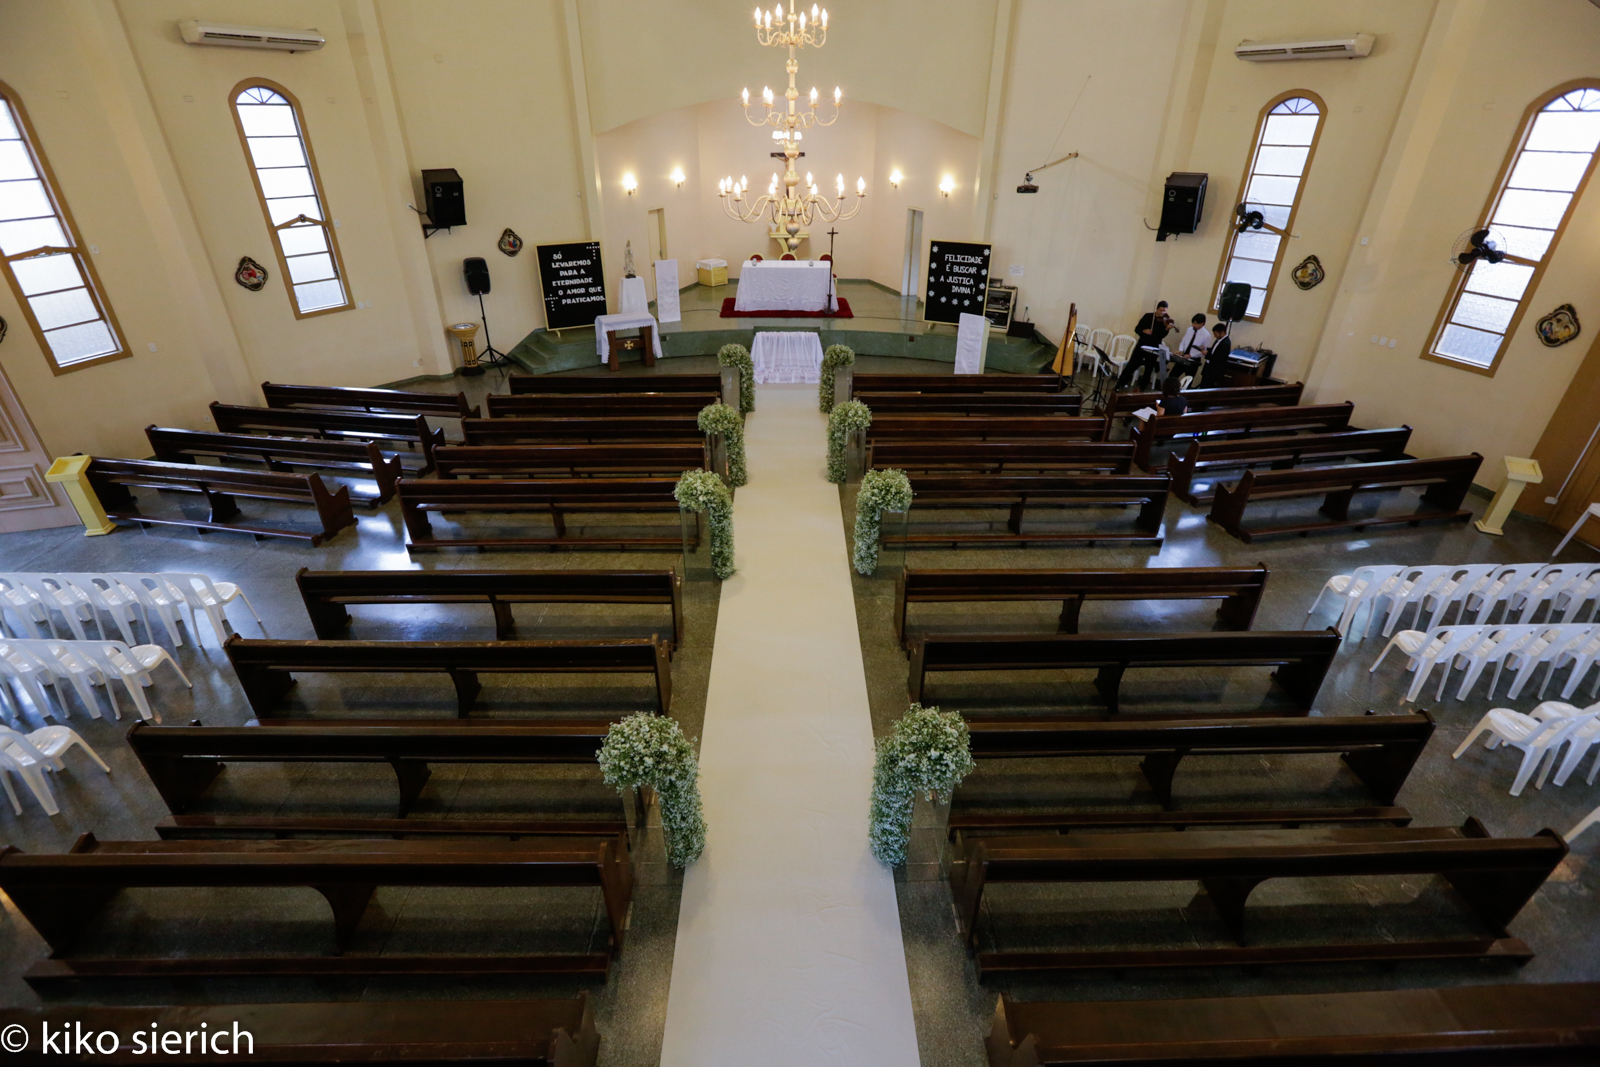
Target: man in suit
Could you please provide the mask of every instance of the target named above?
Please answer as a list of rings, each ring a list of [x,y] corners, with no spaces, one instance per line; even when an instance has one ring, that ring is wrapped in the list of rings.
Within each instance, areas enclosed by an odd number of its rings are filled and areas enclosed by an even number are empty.
[[[1201,388],[1223,387],[1228,371],[1228,355],[1231,350],[1231,340],[1227,335],[1227,323],[1218,322],[1212,327],[1213,341],[1206,358],[1202,374]]]
[[[1173,327],[1173,322],[1167,312],[1168,303],[1163,300],[1158,302],[1154,311],[1145,313],[1139,320],[1135,330],[1135,345],[1119,377],[1117,385],[1118,389],[1125,389],[1138,373],[1142,380],[1148,373],[1154,373],[1158,365],[1158,355],[1155,351]]]

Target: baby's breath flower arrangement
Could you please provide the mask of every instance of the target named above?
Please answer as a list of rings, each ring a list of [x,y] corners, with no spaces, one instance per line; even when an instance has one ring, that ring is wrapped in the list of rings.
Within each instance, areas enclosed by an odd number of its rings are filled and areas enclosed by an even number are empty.
[[[847,471],[845,456],[846,445],[850,434],[867,429],[872,423],[872,413],[865,404],[852,400],[836,404],[829,416],[827,435],[827,480],[836,484],[842,484],[846,481]]]
[[[732,407],[719,402],[704,407],[698,414],[698,428],[705,434],[720,434],[723,438],[727,454],[731,486],[736,488],[747,484],[747,470],[743,431],[743,417]]]
[[[830,414],[834,408],[835,396],[835,377],[834,372],[838,367],[854,365],[856,357],[853,349],[841,344],[834,344],[825,349],[820,369],[819,394],[819,409],[824,414]]]
[[[718,363],[722,366],[738,368],[740,377],[740,387],[739,412],[748,414],[754,410],[754,389],[753,362],[748,350],[744,346],[736,344],[728,344],[721,347],[717,354]]]
[[[698,768],[694,749],[675,721],[666,716],[639,713],[612,724],[598,756],[605,782],[622,790],[647,785],[658,793],[668,861],[681,869],[698,859],[705,846],[706,829],[697,782]]]
[[[885,864],[898,865],[905,863],[912,821],[913,800],[917,793],[925,793],[929,799],[949,800],[954,788],[976,766],[970,754],[969,731],[960,715],[912,704],[889,736],[878,742],[869,819],[869,838],[874,855]]]
[[[674,490],[674,498],[685,508],[691,511],[708,513],[713,571],[716,578],[723,581],[734,573],[734,554],[732,504],[732,495],[720,477],[713,472],[702,470],[684,471]]]
[[[909,509],[914,494],[905,471],[894,469],[867,471],[863,476],[857,497],[854,536],[853,564],[858,573],[868,577],[876,571],[880,550],[880,528],[881,516],[884,511],[903,512]]]

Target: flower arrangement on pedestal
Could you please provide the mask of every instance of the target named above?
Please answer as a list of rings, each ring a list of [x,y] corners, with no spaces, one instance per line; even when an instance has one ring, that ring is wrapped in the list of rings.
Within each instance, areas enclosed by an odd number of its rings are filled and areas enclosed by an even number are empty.
[[[845,451],[849,435],[867,429],[872,423],[872,413],[865,404],[853,400],[835,404],[829,417],[827,435],[827,480],[836,484],[843,484],[846,480],[847,472]]]
[[[914,796],[923,792],[930,798],[948,801],[955,786],[974,769],[967,726],[960,715],[912,704],[887,737],[878,742],[869,817],[869,838],[874,856],[888,865],[904,864],[910,835]]]
[[[749,352],[744,346],[736,344],[728,344],[721,347],[716,355],[720,366],[738,368],[740,379],[739,412],[747,414],[754,410],[754,379],[753,362]]]
[[[909,509],[913,498],[912,487],[904,471],[896,469],[867,471],[863,476],[857,496],[854,535],[853,563],[857,572],[865,576],[873,575],[877,567],[880,549],[880,528],[881,516],[884,511],[903,512]]]
[[[722,436],[727,455],[729,480],[734,489],[748,483],[743,431],[743,417],[732,407],[718,402],[704,407],[698,414],[697,423],[701,432],[707,434],[718,434]]]
[[[819,394],[819,410],[825,414],[830,414],[834,408],[835,396],[835,370],[840,367],[853,365],[856,358],[853,349],[841,344],[834,344],[825,349],[820,369]]]
[[[725,580],[734,573],[734,548],[731,492],[718,475],[711,471],[692,470],[683,472],[674,490],[674,497],[682,507],[694,512],[708,513],[713,574],[720,580]]]
[[[597,758],[606,783],[623,790],[647,785],[658,794],[669,863],[680,869],[697,860],[704,850],[706,830],[697,780],[698,766],[694,748],[675,721],[666,716],[639,713],[612,724]]]

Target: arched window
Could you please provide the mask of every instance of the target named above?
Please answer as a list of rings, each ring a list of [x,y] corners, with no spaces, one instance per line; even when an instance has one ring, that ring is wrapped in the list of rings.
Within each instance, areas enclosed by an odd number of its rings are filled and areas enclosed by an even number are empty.
[[[1455,278],[1438,317],[1425,358],[1492,376],[1505,349],[1506,338],[1513,333],[1570,217],[1571,208],[1591,176],[1600,140],[1600,80],[1563,85],[1534,103],[1527,112],[1475,230],[1487,228],[1503,257],[1497,264],[1480,257]]]
[[[120,331],[95,271],[79,240],[76,228],[20,101],[10,88],[0,82],[0,255],[8,280],[55,374],[129,356],[120,339]]]
[[[1212,308],[1216,310],[1223,285],[1231,281],[1249,283],[1252,287],[1246,318],[1262,322],[1283,256],[1285,240],[1292,229],[1305,176],[1310,169],[1326,108],[1319,96],[1299,89],[1270,101],[1260,114],[1253,149],[1240,184],[1240,200],[1250,220],[1241,231],[1241,219],[1235,218],[1222,256]]]
[[[334,231],[329,222],[311,147],[305,135],[298,103],[285,88],[259,79],[237,85],[233,92],[234,114],[270,232],[273,237],[278,261],[297,319],[351,308]]]

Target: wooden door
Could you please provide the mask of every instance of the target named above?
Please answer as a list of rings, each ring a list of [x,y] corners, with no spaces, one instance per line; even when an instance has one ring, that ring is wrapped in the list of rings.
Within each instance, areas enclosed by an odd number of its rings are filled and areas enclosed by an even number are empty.
[[[0,367],[0,534],[75,525],[80,521],[60,486],[46,481],[44,475],[52,461],[21,405],[2,367]]]

